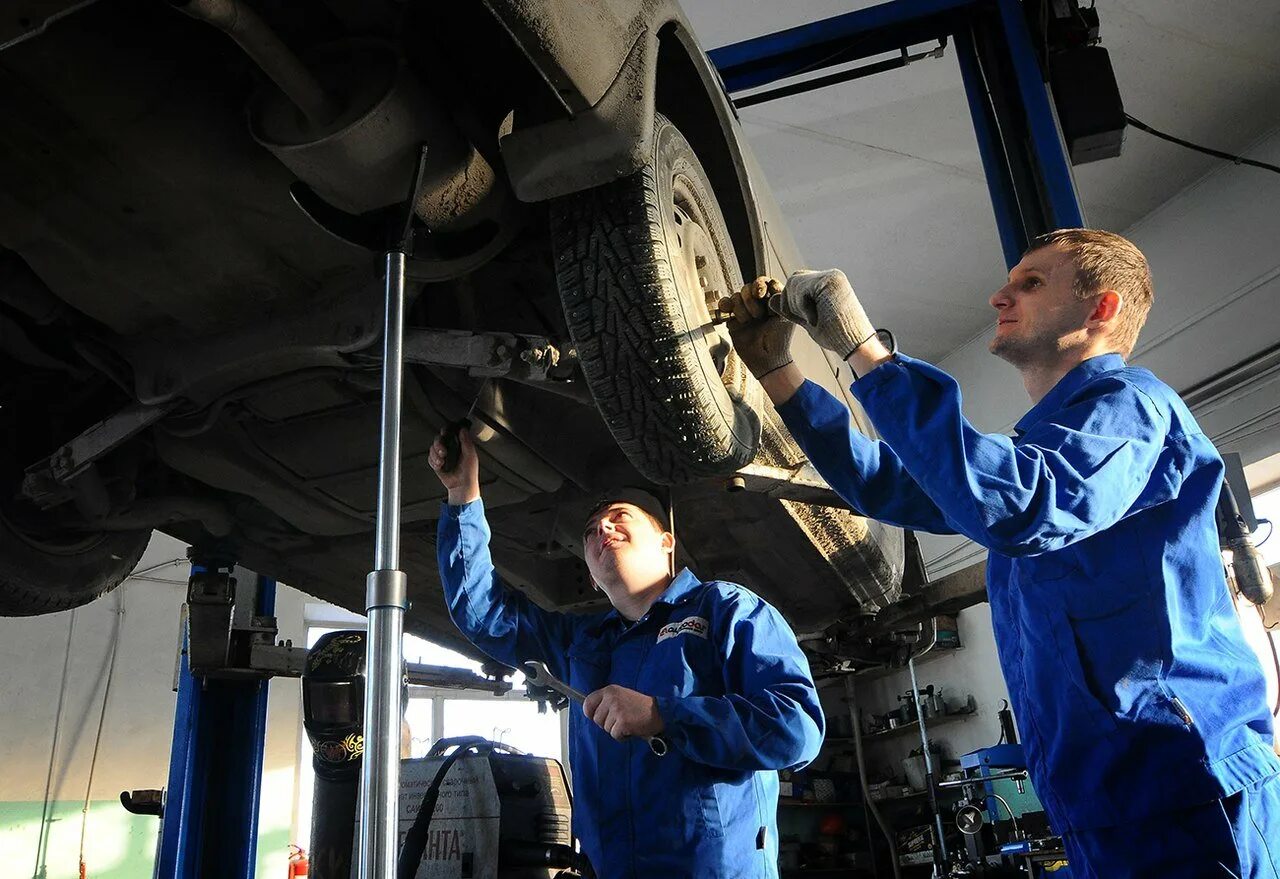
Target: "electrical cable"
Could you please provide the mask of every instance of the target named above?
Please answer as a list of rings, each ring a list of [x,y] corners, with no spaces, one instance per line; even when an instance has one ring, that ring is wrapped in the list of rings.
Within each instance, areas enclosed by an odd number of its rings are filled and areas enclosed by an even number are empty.
[[[1280,651],[1277,650],[1275,639],[1275,632],[1267,631],[1267,640],[1270,647],[1274,665],[1277,675],[1277,696],[1275,706],[1272,712],[1273,718],[1280,717]]]
[[[1007,737],[1004,724],[1002,722],[1001,727],[1001,734],[995,746],[1005,743]],[[998,711],[998,713],[1006,710],[1009,708],[1009,704],[1008,700],[1002,700],[1002,706]]]
[[[1010,818],[1015,836],[1020,834],[1017,818],[1016,817],[1008,802],[1001,795],[991,792],[986,795],[996,800],[1004,806],[1005,810],[1009,812]]]
[[[1262,622],[1269,647],[1272,655],[1277,681],[1277,693],[1275,706],[1272,712],[1273,719],[1280,717],[1280,652],[1277,648],[1275,638],[1276,632],[1266,628],[1266,619],[1263,607],[1257,605],[1256,609]]]
[[[1260,541],[1255,542],[1255,547],[1260,547],[1268,541],[1274,532],[1274,524],[1270,519],[1263,518],[1256,520],[1259,525],[1264,523],[1268,525],[1269,529],[1267,535]]]
[[[116,620],[114,626],[101,707],[88,776],[82,813],[82,821],[79,848],[79,879],[86,879],[87,870],[84,855],[85,842],[87,833],[87,821],[93,781],[105,723],[105,717],[108,705],[122,630],[125,612],[123,590],[117,590]]]
[[[50,757],[43,800],[40,827],[37,843],[35,870],[32,876],[42,879],[47,875],[47,865],[44,861],[48,839],[47,835],[52,781],[57,752],[63,709],[67,686],[76,612],[73,608],[70,614],[67,642],[64,657],[64,661],[51,745]]]
[[[1129,124],[1156,137],[1198,152],[1218,158],[1228,160],[1236,164],[1248,165],[1280,174],[1280,166],[1252,159],[1203,146],[1156,129],[1148,125],[1130,114],[1126,113],[1125,118]]]

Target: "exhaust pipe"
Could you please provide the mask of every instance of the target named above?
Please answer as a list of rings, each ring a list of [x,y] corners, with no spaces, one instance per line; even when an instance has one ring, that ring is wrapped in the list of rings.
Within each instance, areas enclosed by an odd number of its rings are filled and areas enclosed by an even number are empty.
[[[510,195],[504,182],[469,140],[457,129],[445,108],[415,76],[392,45],[370,40],[351,40],[319,48],[303,63],[243,0],[170,0],[178,9],[225,32],[256,62],[276,86],[260,90],[249,103],[250,134],[329,204],[356,216],[402,202],[425,143],[428,148],[422,190],[414,211],[435,232],[464,232],[490,222],[497,230],[509,224]]]
[[[258,15],[254,10],[241,0],[170,0],[172,5],[189,16],[212,25],[230,36],[306,117],[313,125],[320,127],[330,124],[339,114],[340,106],[322,85]]]

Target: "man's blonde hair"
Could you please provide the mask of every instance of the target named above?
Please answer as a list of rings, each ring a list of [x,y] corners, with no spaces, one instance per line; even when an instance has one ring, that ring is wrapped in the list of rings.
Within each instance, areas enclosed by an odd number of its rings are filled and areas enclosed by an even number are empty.
[[[1116,318],[1116,327],[1113,337],[1121,355],[1127,356],[1132,352],[1153,302],[1153,286],[1148,264],[1144,255],[1131,241],[1117,234],[1101,230],[1078,228],[1067,228],[1040,235],[1033,239],[1026,253],[1054,245],[1071,256],[1077,271],[1074,286],[1076,297],[1087,300],[1104,290],[1114,290],[1122,298],[1122,307]]]

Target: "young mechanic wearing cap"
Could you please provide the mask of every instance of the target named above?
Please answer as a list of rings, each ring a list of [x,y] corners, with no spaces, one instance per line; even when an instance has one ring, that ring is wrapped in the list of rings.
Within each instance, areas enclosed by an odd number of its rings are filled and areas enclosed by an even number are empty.
[[[674,877],[777,877],[777,770],[804,766],[818,754],[825,724],[808,664],[788,624],[774,608],[742,586],[721,581],[701,581],[687,569],[671,575],[674,535],[665,529],[666,511],[655,496],[628,488],[603,496],[585,521],[582,546],[590,576],[614,606],[608,613],[570,614],[546,611],[503,583],[492,565],[474,445],[463,430],[459,463],[444,472],[445,448],[438,439],[428,460],[449,493],[439,523],[437,553],[451,619],[475,646],[499,661],[515,667],[528,660],[544,661],[552,675],[588,695],[581,711],[570,714],[570,761],[573,774],[575,832],[600,879]],[[659,734],[670,744],[666,755],[655,755],[644,739]]]

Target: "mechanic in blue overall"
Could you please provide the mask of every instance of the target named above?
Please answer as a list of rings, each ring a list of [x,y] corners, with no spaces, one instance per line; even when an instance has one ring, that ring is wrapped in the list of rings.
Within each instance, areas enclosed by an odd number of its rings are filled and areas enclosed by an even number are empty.
[[[958,382],[934,366],[896,352],[891,334],[876,331],[844,275],[838,271],[797,273],[784,286],[761,278],[725,302],[736,349],[764,386],[799,445],[834,489],[863,515],[910,529],[966,536],[989,550],[986,575],[999,658],[1023,737],[1030,774],[1053,827],[1063,836],[1073,877],[1090,879],[1242,877],[1280,879],[1280,776],[1261,665],[1246,643],[1224,577],[1214,517],[1225,465],[1176,393],[1145,369],[1126,365],[1154,295],[1146,260],[1132,243],[1113,233],[1069,228],[1038,238],[990,301],[997,313],[992,351],[1018,369],[1033,405],[1009,436],[980,433],[963,417]],[[802,376],[788,354],[794,324],[847,361],[856,378],[851,389],[882,438],[876,442],[852,430],[846,406]]]
[[[581,711],[571,709],[569,733],[576,836],[601,879],[680,877],[749,879],[778,876],[776,817],[780,769],[802,767],[816,757],[823,739],[824,720],[809,666],[790,627],[776,609],[742,586],[722,581],[700,581],[688,568],[671,575],[675,536],[664,528],[668,513],[652,494],[627,488],[603,496],[590,512],[581,538],[590,578],[613,605],[607,613],[575,614],[546,611],[501,581],[490,558],[490,532],[480,494],[477,455],[470,437],[462,430],[460,463],[444,472],[444,447],[437,440],[428,460],[449,493],[438,527],[438,560],[450,616],[466,637],[489,656],[514,667],[529,659],[544,662],[553,676],[588,695]],[[646,738],[662,734],[670,748],[662,757],[652,752]]]

